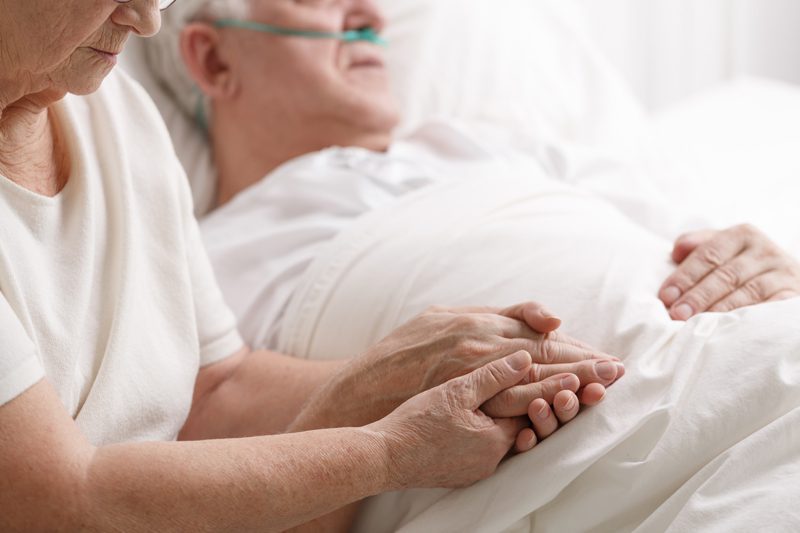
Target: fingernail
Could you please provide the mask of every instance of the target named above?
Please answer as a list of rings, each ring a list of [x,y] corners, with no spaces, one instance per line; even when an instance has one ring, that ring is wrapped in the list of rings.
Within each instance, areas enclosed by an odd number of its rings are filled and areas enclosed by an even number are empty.
[[[573,395],[571,395],[565,402],[563,406],[563,409],[567,411],[571,410],[576,406],[577,402],[577,397]]]
[[[626,372],[625,367],[623,364],[619,363],[616,364],[617,375],[616,379],[619,379],[624,376]]]
[[[662,294],[665,305],[670,306],[681,297],[681,292],[678,288],[674,286],[670,286],[664,290]]]
[[[692,317],[694,313],[692,308],[687,304],[682,304],[673,309],[673,314],[676,319],[681,321],[685,321]]]
[[[531,365],[531,357],[529,353],[525,351],[520,351],[506,358],[507,364],[513,369],[517,371],[523,370],[527,368]]]
[[[533,449],[536,443],[536,438],[535,434],[532,434],[529,438],[526,444],[526,449],[529,450]]]
[[[548,319],[559,319],[559,317],[554,313],[548,309],[546,308],[540,308],[540,314],[543,318]]]
[[[547,419],[549,415],[549,408],[546,404],[541,407],[537,413],[537,417],[542,420]]]
[[[616,364],[609,362],[600,362],[595,365],[595,369],[597,374],[601,379],[606,380],[612,380],[617,376]]]

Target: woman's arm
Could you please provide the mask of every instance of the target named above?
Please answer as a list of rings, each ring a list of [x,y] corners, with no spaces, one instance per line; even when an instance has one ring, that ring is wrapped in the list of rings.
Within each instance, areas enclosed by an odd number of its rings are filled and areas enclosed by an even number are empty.
[[[482,402],[517,382],[530,370],[530,356],[521,352],[412,399],[388,417],[368,427],[325,430],[276,436],[194,442],[155,442],[116,444],[97,448],[90,445],[63,408],[52,387],[43,380],[0,409],[0,531],[42,530],[55,531],[280,531],[308,521],[360,499],[383,491],[416,486],[463,486],[490,475],[512,444],[521,427],[516,421],[490,419],[477,410]]]
[[[0,409],[0,531],[34,530],[93,531],[185,531],[282,530],[347,504],[390,488],[383,444],[379,435],[370,429],[350,428],[263,437],[182,443],[166,442],[128,443],[95,448],[88,443],[64,409],[51,386],[43,381]]]
[[[311,396],[345,365],[348,361],[312,361],[283,355],[267,351],[252,351],[245,348],[235,355],[201,369],[197,377],[191,412],[179,436],[179,440],[195,440],[257,436],[283,433],[298,415]],[[324,425],[312,429],[332,426]]]
[[[488,308],[432,308],[396,330],[361,356],[348,361],[318,362],[292,358],[269,352],[244,351],[235,357],[204,368],[199,374],[192,411],[180,437],[187,440],[255,435],[333,427],[365,425],[382,418],[412,396],[472,371],[517,350],[527,350],[533,357],[534,365],[527,382],[552,381],[553,394],[568,387],[559,385],[566,373],[575,373],[581,386],[580,401],[591,406],[602,399],[605,388],[624,374],[622,364],[601,352],[554,331],[561,324],[535,303],[527,303],[501,310]],[[492,404],[513,407],[495,414],[503,417],[525,415],[531,401],[543,397],[538,387],[520,387],[502,393]],[[597,364],[611,362],[611,375],[598,373]]]

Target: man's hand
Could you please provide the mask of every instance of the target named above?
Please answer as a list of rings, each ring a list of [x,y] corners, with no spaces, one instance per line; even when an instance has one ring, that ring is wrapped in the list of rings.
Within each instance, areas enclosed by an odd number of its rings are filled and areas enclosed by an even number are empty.
[[[519,382],[530,369],[531,359],[528,353],[521,351],[503,359],[495,361],[467,375],[457,378],[410,399],[385,418],[367,427],[381,435],[386,448],[388,477],[396,489],[415,487],[441,487],[454,488],[463,487],[490,476],[510,450],[525,422],[519,419],[494,419],[484,414],[479,408],[483,403],[503,390]]]
[[[676,320],[687,320],[696,314],[707,311],[724,312],[764,302],[786,299],[800,295],[800,264],[758,230],[746,224],[722,231],[709,230],[687,234],[677,239],[671,256],[680,267],[664,282],[658,296],[669,309],[671,317]]]

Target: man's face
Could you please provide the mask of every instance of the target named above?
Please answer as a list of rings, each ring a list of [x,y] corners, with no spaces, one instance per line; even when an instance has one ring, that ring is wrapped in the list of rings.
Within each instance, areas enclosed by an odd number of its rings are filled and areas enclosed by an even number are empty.
[[[398,120],[397,106],[391,91],[382,47],[368,42],[345,42],[333,39],[314,39],[241,30],[231,30],[226,37],[232,39],[236,51],[231,60],[235,75],[241,81],[242,95],[246,107],[252,110],[254,119],[260,119],[269,127],[294,124],[306,125],[310,129],[337,131],[341,133],[343,143],[362,134],[391,132]],[[384,22],[373,0],[253,0],[250,19],[257,22],[293,29],[327,32],[341,32],[371,27],[380,32]]]

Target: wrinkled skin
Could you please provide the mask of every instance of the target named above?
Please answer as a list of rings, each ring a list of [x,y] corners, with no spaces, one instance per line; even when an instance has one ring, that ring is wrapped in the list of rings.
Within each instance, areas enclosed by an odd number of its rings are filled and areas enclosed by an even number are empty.
[[[704,312],[728,312],[742,307],[800,296],[800,263],[773,242],[759,230],[749,225],[740,225],[723,231],[707,230],[684,235],[676,241],[673,251],[673,260],[679,265],[677,270],[664,282],[658,296],[668,308],[674,320],[687,320],[696,314]]]

